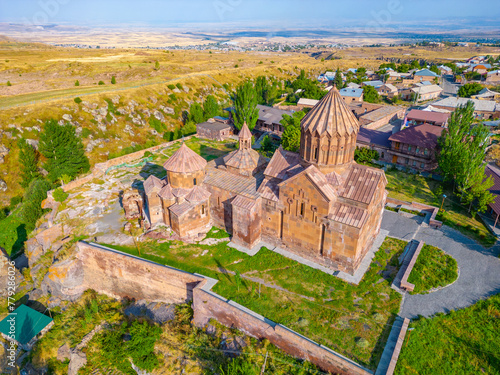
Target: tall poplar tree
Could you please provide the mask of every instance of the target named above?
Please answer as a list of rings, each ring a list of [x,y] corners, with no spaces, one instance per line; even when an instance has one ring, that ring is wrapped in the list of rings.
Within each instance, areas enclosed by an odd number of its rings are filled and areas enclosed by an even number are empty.
[[[343,84],[342,75],[339,68],[337,68],[334,81],[336,88],[340,90],[341,89],[343,88]]]
[[[43,166],[48,173],[48,177],[50,181],[54,182],[60,179],[64,174],[73,178],[79,174],[87,172],[90,168],[89,161],[84,152],[84,147],[82,141],[75,133],[75,129],[72,125],[68,124],[60,126],[53,118],[45,123],[43,131],[40,136],[40,146],[39,144],[40,153],[47,159]]]
[[[203,110],[204,118],[205,122],[206,120],[214,117],[214,116],[218,116],[220,113],[220,107],[217,101],[213,95],[208,95],[205,100],[203,104]]]
[[[39,155],[35,148],[30,144],[23,138],[18,141],[19,150],[20,173],[21,181],[20,183],[22,187],[27,188],[32,180],[40,176],[38,169],[38,165]]]
[[[477,198],[479,212],[483,212],[488,204],[493,202],[493,196],[488,190],[494,183],[491,178],[486,178],[485,171],[486,164],[484,161],[489,138],[489,131],[484,124],[474,125],[474,103],[470,100],[466,105],[458,107],[451,115],[448,124],[448,128],[444,130],[439,140],[440,150],[438,162],[446,181],[453,181],[458,194],[464,203],[470,204]]]
[[[234,118],[234,125],[240,130],[245,122],[251,131],[254,127],[258,119],[259,111],[257,107],[258,101],[255,90],[251,82],[248,81],[238,86],[234,95],[234,105],[235,109]]]

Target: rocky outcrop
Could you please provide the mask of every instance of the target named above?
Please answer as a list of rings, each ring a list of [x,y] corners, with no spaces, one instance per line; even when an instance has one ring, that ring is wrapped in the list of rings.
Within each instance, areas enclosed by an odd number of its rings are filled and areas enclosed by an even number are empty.
[[[143,217],[143,197],[138,191],[134,190],[128,190],[123,193],[122,201],[122,205],[124,209],[126,219],[130,220],[134,219],[138,219]]]
[[[14,281],[16,289],[16,293],[20,291],[19,287],[24,278],[19,271],[15,267],[10,265],[10,261],[7,255],[2,251],[0,251],[0,297],[5,298],[8,296],[8,290],[9,282],[13,282],[12,277],[16,278]]]
[[[157,323],[162,324],[172,320],[175,318],[175,305],[170,304],[151,302],[149,303],[143,299],[132,304],[125,309],[124,313],[128,316],[141,317],[145,317]]]
[[[80,368],[86,365],[87,363],[87,359],[86,354],[80,351],[72,351],[70,354],[70,360],[68,370],[68,375],[77,375]]]
[[[26,242],[26,255],[27,255],[30,267],[32,267],[40,258],[40,257],[46,253],[50,250],[57,251],[61,247],[64,242],[61,238],[65,235],[68,235],[70,231],[67,227],[63,227],[61,224],[57,224],[41,232],[34,237],[33,237]]]
[[[50,266],[41,285],[41,288],[45,294],[50,294],[54,297],[63,300],[76,301],[83,293],[86,289],[84,282],[84,272],[82,262],[77,259],[67,259],[56,263],[55,263]]]

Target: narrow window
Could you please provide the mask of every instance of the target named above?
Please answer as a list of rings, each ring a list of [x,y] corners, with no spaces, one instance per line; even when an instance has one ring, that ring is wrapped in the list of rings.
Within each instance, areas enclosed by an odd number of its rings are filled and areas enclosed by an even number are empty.
[[[205,215],[205,207],[206,206],[202,205],[201,210],[202,215]]]
[[[301,216],[304,216],[304,213],[305,205],[302,201],[300,211]]]
[[[411,151],[411,145],[408,146],[408,151]]]
[[[197,185],[197,181],[195,177],[193,180],[194,185]]]
[[[217,197],[217,203],[219,207],[220,205],[220,197]]]
[[[420,167],[422,168],[420,169],[424,169],[425,166],[424,163],[421,163]]]
[[[314,158],[315,159],[317,160],[318,158],[318,148],[315,148],[314,155],[315,155]]]

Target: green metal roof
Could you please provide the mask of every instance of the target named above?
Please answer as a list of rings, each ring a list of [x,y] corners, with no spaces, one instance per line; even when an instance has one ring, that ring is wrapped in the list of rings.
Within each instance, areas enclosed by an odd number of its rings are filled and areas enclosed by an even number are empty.
[[[23,345],[28,343],[48,325],[54,320],[51,318],[25,305],[20,305],[15,311],[10,314],[0,322],[0,332],[10,337],[11,329],[11,319],[14,318],[14,337],[17,342]]]

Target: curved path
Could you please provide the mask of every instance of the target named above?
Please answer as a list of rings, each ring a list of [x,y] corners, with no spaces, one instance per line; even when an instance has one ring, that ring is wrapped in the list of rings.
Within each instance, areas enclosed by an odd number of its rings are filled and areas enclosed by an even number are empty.
[[[415,218],[408,218],[390,211],[385,211],[382,224],[382,228],[389,231],[389,236],[400,238],[408,241],[413,238],[442,249],[456,259],[460,272],[459,278],[451,285],[430,294],[416,295],[405,294],[400,312],[400,316],[412,319],[422,315],[427,317],[440,312],[446,313],[450,311],[470,306],[479,300],[495,294],[500,293],[500,260],[498,256],[500,252],[500,246],[496,245],[490,249],[486,249],[471,239],[446,226],[441,229],[433,229],[429,227],[420,226]]]

